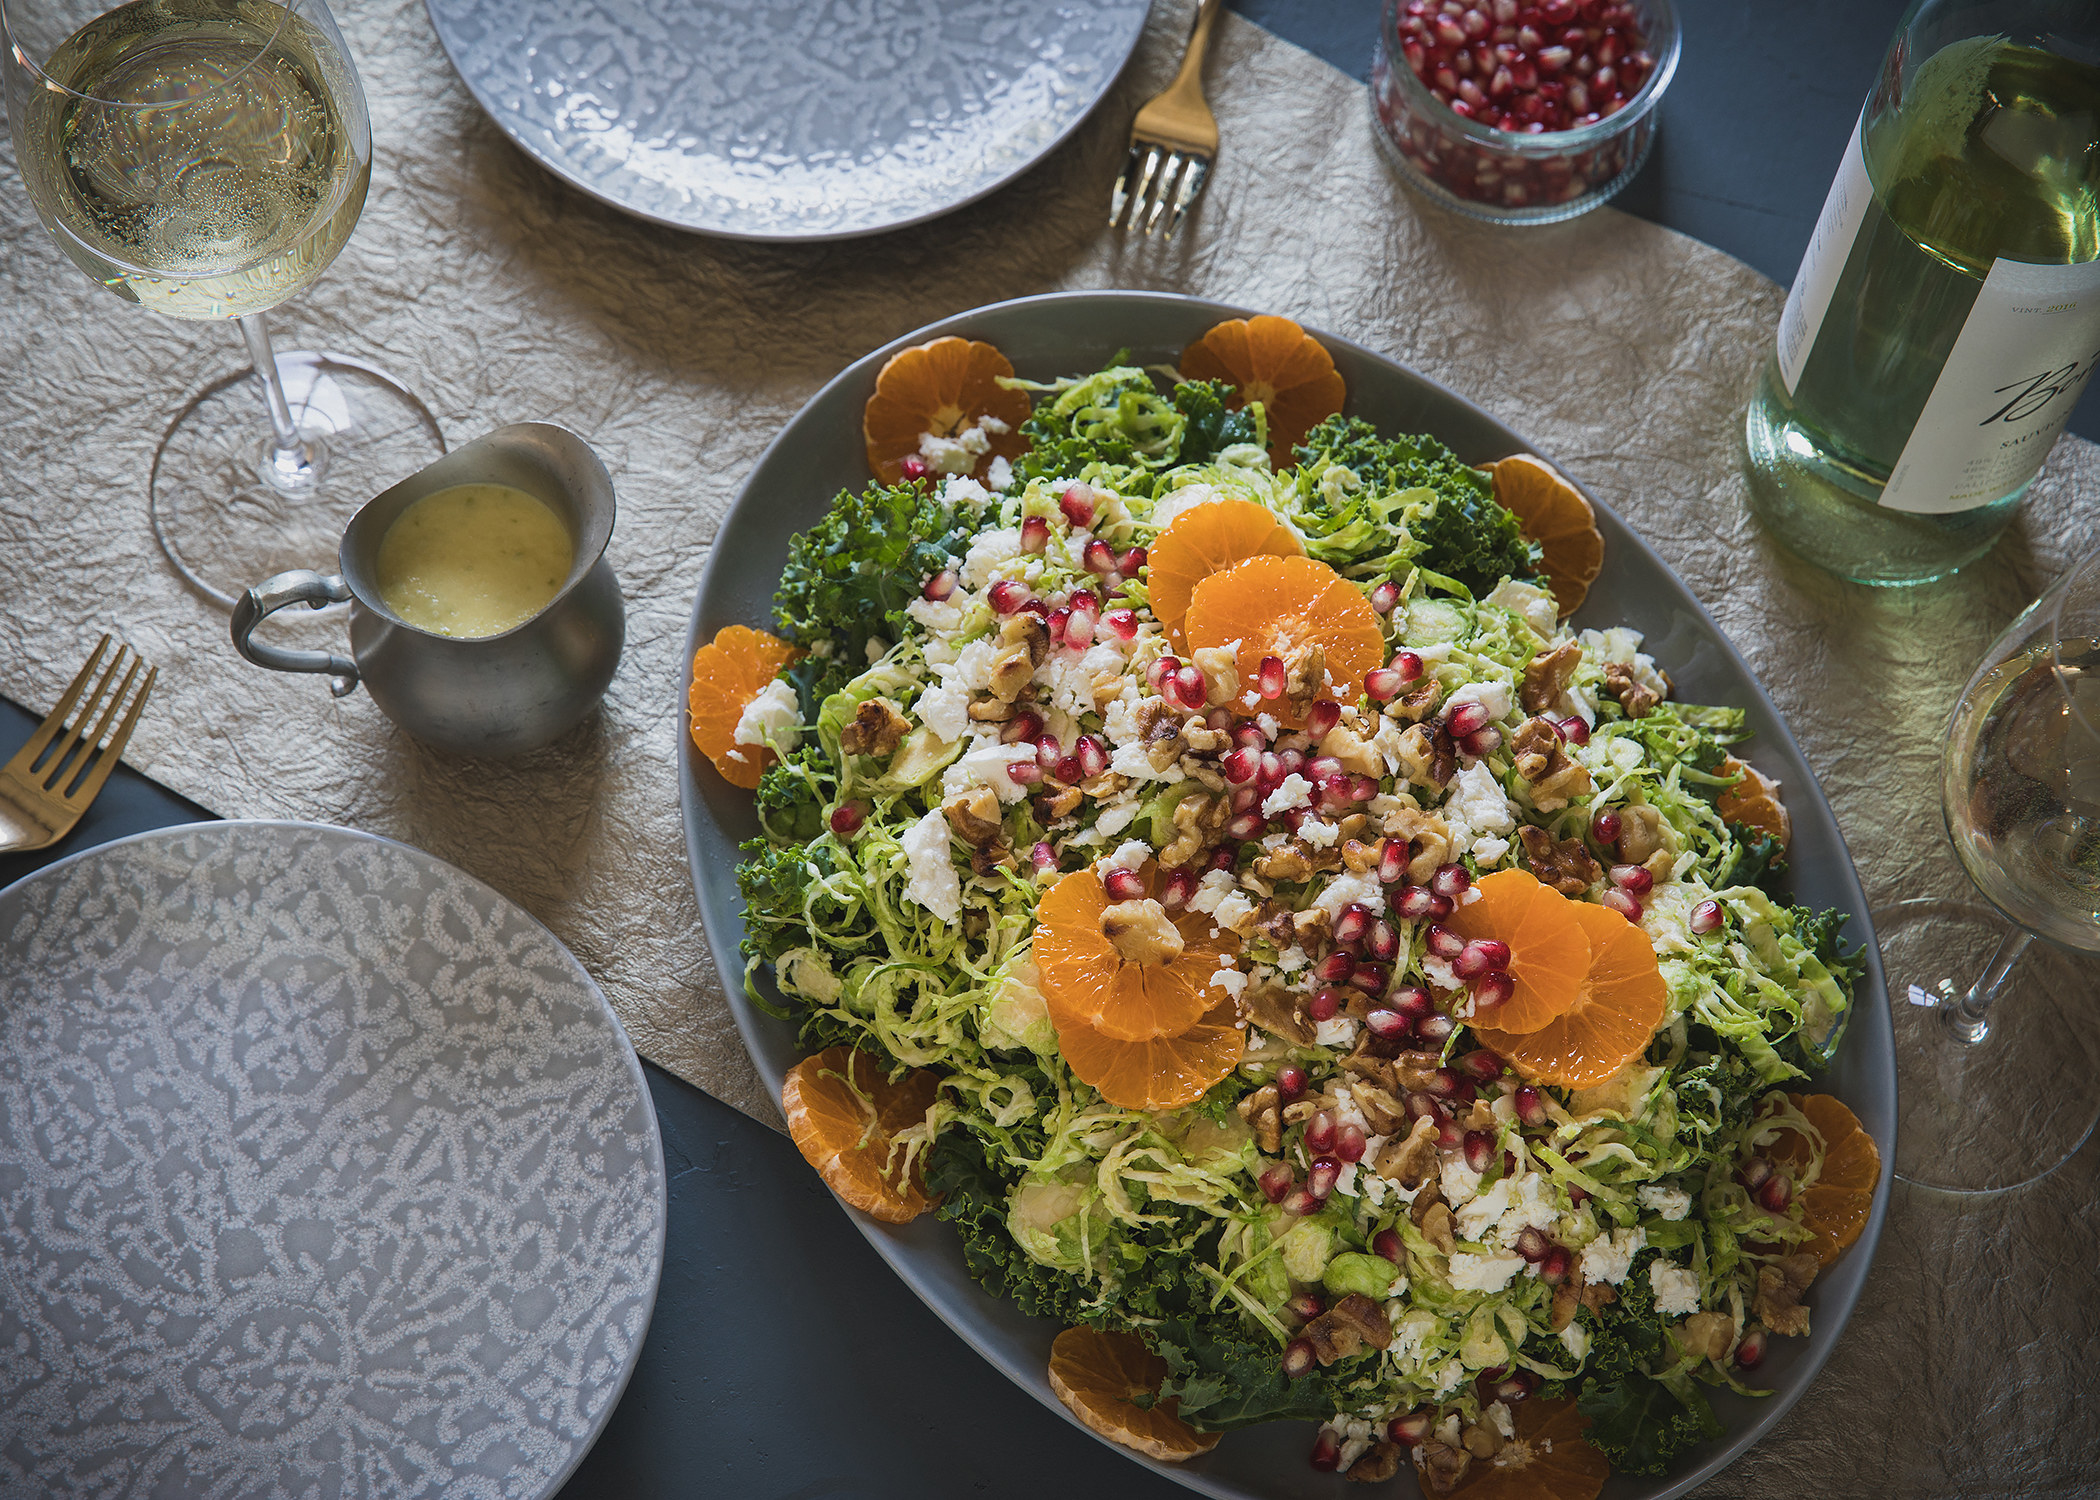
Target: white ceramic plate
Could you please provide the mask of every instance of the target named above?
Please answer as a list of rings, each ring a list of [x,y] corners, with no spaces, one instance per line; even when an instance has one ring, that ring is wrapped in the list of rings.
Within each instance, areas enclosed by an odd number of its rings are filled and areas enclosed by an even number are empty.
[[[429,15],[455,68],[486,113],[525,151],[571,184],[619,208],[670,226],[733,238],[817,241],[868,234],[932,218],[980,198],[1028,168],[1066,137],[1104,96],[1137,43],[1150,0],[425,0]]]
[[[547,1497],[573,1472],[619,1399],[645,1337],[662,1266],[666,1184],[657,1121],[637,1059],[599,989],[552,934],[496,891],[424,853],[350,830],[292,823],[222,822],[163,829],[57,861],[0,893],[0,1494],[276,1497]]]
[[[1834,1346],[1864,1282],[1886,1213],[1896,1102],[1891,1023],[1868,907],[1829,807],[1783,720],[1742,660],[1676,575],[1594,496],[1606,546],[1605,567],[1574,622],[1581,627],[1623,624],[1639,630],[1685,701],[1744,706],[1758,765],[1785,781],[1794,830],[1790,861],[1795,900],[1852,914],[1847,937],[1866,946],[1868,972],[1858,985],[1847,1037],[1832,1068],[1814,1085],[1845,1100],[1880,1146],[1884,1170],[1862,1238],[1812,1289],[1813,1335],[1775,1341],[1758,1375],[1775,1394],[1760,1400],[1712,1392],[1725,1435],[1686,1453],[1668,1477],[1612,1476],[1602,1500],[1671,1500],[1703,1483],[1759,1438],[1804,1393]],[[1094,369],[1120,347],[1138,364],[1175,363],[1185,345],[1223,318],[1249,315],[1245,309],[1158,292],[1086,292],[1032,297],[967,312],[911,333],[855,362],[807,404],[761,457],[717,537],[696,600],[686,654],[727,624],[766,625],[790,536],[818,520],[839,490],[869,483],[860,417],[881,365],[899,349],[947,334],[987,340],[1002,349],[1023,377],[1045,379]],[[853,1214],[858,1229],[931,1308],[995,1366],[1062,1415],[1045,1375],[1054,1325],[1026,1317],[970,1280],[955,1233],[929,1215],[899,1229]],[[1348,386],[1346,410],[1388,432],[1429,432],[1473,464],[1538,448],[1462,398],[1384,356],[1321,334]],[[712,950],[730,967],[742,934],[736,843],[759,832],[749,794],[726,784],[681,734],[682,805],[693,876]],[[1177,1467],[1118,1451],[1205,1495],[1264,1500],[1360,1493],[1340,1477],[1308,1468],[1311,1426],[1278,1421],[1230,1433],[1212,1453]],[[731,1006],[759,1071],[774,1088],[798,1057],[794,1026],[761,1011],[732,985]],[[688,683],[679,683],[681,723]]]

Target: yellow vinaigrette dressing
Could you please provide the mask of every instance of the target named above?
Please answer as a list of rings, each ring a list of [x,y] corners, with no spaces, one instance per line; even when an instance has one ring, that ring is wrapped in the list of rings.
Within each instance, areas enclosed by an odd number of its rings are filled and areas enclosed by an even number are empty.
[[[484,638],[504,633],[539,613],[557,594],[573,561],[573,544],[564,523],[544,502],[521,490],[499,484],[473,483],[440,489],[409,506],[390,524],[381,541],[376,565],[381,602],[403,621],[433,633],[459,638]]]

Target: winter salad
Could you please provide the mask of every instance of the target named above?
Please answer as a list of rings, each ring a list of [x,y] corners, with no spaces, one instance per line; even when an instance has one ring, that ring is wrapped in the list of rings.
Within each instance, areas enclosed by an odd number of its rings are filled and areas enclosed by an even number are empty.
[[[1840,943],[1840,915],[1790,905],[1780,892],[1791,825],[1777,785],[1741,759],[1742,709],[1684,703],[1631,630],[1568,626],[1604,556],[1591,505],[1549,466],[1525,454],[1474,469],[1435,441],[1344,417],[1345,383],[1322,344],[1282,317],[1221,322],[1166,369],[1126,362],[1038,384],[987,344],[946,337],[891,359],[864,414],[872,482],[792,540],[769,632],[732,625],[696,653],[689,703],[693,741],[728,781],[752,790],[764,833],[741,848],[748,989],[767,965],[802,1040],[781,1101],[798,1148],[849,1205],[893,1223],[931,1211],[956,1226],[974,1277],[1030,1314],[1060,1320],[1049,1381],[1087,1426],[1156,1459],[1187,1460],[1247,1423],[1311,1421],[1311,1465],[1375,1483],[1411,1463],[1426,1493],[1590,1500],[1611,1470],[1661,1474],[1685,1448],[1721,1434],[1708,1389],[1756,1394],[1769,1339],[1808,1332],[1807,1289],[1862,1233],[1879,1173],[1875,1145],[1846,1107],[1811,1084],[1842,1036],[1860,963]]]

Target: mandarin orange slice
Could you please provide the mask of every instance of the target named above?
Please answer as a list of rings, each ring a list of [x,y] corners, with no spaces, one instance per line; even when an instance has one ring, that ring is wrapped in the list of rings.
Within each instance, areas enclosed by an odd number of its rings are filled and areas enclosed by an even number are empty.
[[[909,1173],[900,1173],[891,1162],[891,1142],[898,1133],[923,1120],[938,1093],[939,1077],[928,1070],[912,1070],[893,1083],[872,1055],[841,1044],[804,1059],[789,1070],[782,1084],[781,1104],[792,1140],[805,1158],[842,1200],[884,1222],[907,1223],[932,1206],[915,1160]]]
[[[1481,1017],[1481,1022],[1513,1036],[1534,1033],[1567,1013],[1577,1002],[1591,964],[1591,942],[1577,913],[1581,906],[1523,871],[1512,869],[1493,872],[1476,882],[1479,898],[1460,905],[1442,925],[1467,940],[1498,938],[1512,950],[1508,972],[1515,985],[1512,997]]]
[[[955,437],[990,415],[1006,426],[1006,432],[988,433],[989,450],[979,458],[971,473],[981,475],[996,455],[1015,459],[1028,445],[1019,428],[1032,412],[1028,393],[1003,387],[997,381],[1014,373],[1008,359],[991,344],[949,336],[900,351],[883,366],[864,412],[864,434],[870,468],[883,483],[895,484],[904,477],[904,459],[919,455],[922,436]]]
[[[1267,712],[1294,728],[1303,724],[1303,709],[1284,699],[1262,700],[1250,708],[1241,696],[1256,689],[1264,659],[1272,656],[1290,664],[1311,644],[1323,650],[1326,685],[1314,697],[1348,703],[1359,697],[1364,674],[1383,663],[1384,647],[1377,617],[1361,590],[1323,563],[1303,556],[1255,556],[1204,578],[1195,586],[1183,627],[1191,650],[1237,645],[1236,662],[1240,688],[1231,706],[1240,713]]]
[[[1478,1024],[1474,1028],[1484,1045],[1502,1056],[1527,1080],[1573,1089],[1592,1088],[1606,1081],[1645,1050],[1662,1020],[1668,997],[1651,941],[1640,928],[1606,907],[1571,901],[1572,912],[1590,944],[1591,959],[1577,999],[1564,1015],[1529,1033],[1517,1034]]]
[[[1491,466],[1496,501],[1515,514],[1525,535],[1543,548],[1543,563],[1562,619],[1574,614],[1601,570],[1605,548],[1592,505],[1584,495],[1544,461],[1526,453],[1499,460]]]
[[[1873,1194],[1881,1172],[1878,1146],[1849,1108],[1832,1095],[1787,1095],[1790,1102],[1805,1115],[1825,1139],[1825,1157],[1816,1182],[1796,1195],[1803,1208],[1802,1223],[1815,1234],[1807,1246],[1825,1267],[1833,1263],[1859,1238],[1871,1210]],[[1784,1130],[1772,1146],[1770,1156],[1779,1165],[1795,1175],[1806,1167],[1811,1153],[1810,1142],[1797,1131]]]
[[[1742,774],[1742,780],[1717,797],[1716,809],[1725,820],[1745,825],[1776,839],[1784,852],[1791,841],[1791,817],[1780,799],[1781,785],[1778,780],[1768,777],[1746,762],[1730,755],[1715,768],[1718,775]]]
[[[1088,1027],[1113,1042],[1143,1042],[1186,1033],[1225,993],[1210,984],[1223,958],[1237,952],[1237,938],[1229,932],[1212,933],[1214,925],[1206,915],[1188,910],[1171,917],[1147,897],[1134,919],[1159,925],[1179,951],[1175,956],[1132,960],[1123,949],[1138,952],[1149,943],[1142,933],[1127,934],[1121,948],[1106,929],[1112,903],[1099,876],[1090,867],[1063,876],[1039,901],[1033,953],[1046,1003],[1060,1028],[1072,1023]]]
[[[1272,466],[1280,470],[1292,462],[1292,450],[1315,424],[1341,410],[1347,389],[1327,349],[1292,320],[1271,314],[1248,319],[1232,319],[1219,323],[1182,352],[1179,371],[1188,378],[1227,381],[1237,389],[1229,404],[1236,407],[1255,400],[1264,405]]]
[[[1095,1433],[1158,1460],[1176,1463],[1216,1447],[1220,1434],[1197,1432],[1178,1418],[1178,1398],[1170,1398],[1146,1409],[1132,1404],[1131,1396],[1156,1392],[1168,1374],[1168,1365],[1133,1334],[1077,1326],[1063,1330],[1053,1341],[1048,1373],[1051,1385],[1059,1400]]]
[[[1099,1030],[1061,1012],[1053,1002],[1048,1008],[1058,1033],[1060,1053],[1074,1074],[1118,1107],[1147,1110],[1175,1108],[1193,1103],[1240,1064],[1245,1051],[1245,1026],[1231,1001],[1224,1001],[1181,1035],[1134,1042],[1117,1041],[1103,1036]]]
[[[1233,498],[1199,504],[1179,513],[1149,549],[1148,585],[1153,614],[1178,643],[1183,639],[1183,621],[1197,586],[1208,577],[1252,556],[1304,556],[1304,547],[1297,533],[1266,507],[1254,501]]]
[[[689,727],[694,743],[730,784],[747,789],[756,788],[764,768],[776,758],[770,748],[736,744],[735,731],[744,711],[772,681],[782,666],[799,659],[805,653],[768,633],[734,624],[719,631],[712,641],[695,652],[689,698]]]
[[[1450,1492],[1431,1489],[1427,1474],[1420,1471],[1423,1494],[1447,1494],[1467,1500],[1595,1500],[1610,1472],[1609,1461],[1582,1436],[1589,1426],[1572,1399],[1544,1400],[1533,1398],[1515,1407],[1513,1417],[1515,1433],[1491,1459],[1473,1461],[1464,1480]]]

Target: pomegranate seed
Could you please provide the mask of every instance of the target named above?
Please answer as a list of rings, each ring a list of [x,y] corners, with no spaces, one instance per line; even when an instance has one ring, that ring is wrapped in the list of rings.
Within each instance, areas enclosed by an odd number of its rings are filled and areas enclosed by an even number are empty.
[[[1409,885],[1404,887],[1395,899],[1396,910],[1407,921],[1420,921],[1429,918],[1433,913],[1437,897],[1429,887]]]
[[[1083,552],[1083,563],[1089,571],[1101,575],[1117,572],[1117,558],[1115,552],[1105,541],[1096,538],[1088,542]]]
[[[1789,1205],[1792,1195],[1791,1183],[1784,1173],[1774,1172],[1757,1188],[1756,1197],[1760,1206],[1773,1213],[1784,1212]]]
[[[1162,906],[1171,910],[1183,908],[1193,894],[1196,884],[1195,877],[1186,869],[1179,869],[1170,874],[1163,887],[1160,898]]]
[[[1317,1367],[1317,1356],[1313,1345],[1309,1340],[1298,1338],[1287,1344],[1282,1356],[1282,1366],[1287,1376],[1292,1379],[1302,1378]],[[1338,1464],[1339,1452],[1337,1444],[1335,1450],[1326,1467],[1332,1468]]]
[[[1445,726],[1454,739],[1463,739],[1486,727],[1490,722],[1489,710],[1478,701],[1469,701],[1459,705],[1450,713]]]
[[[928,578],[922,588],[922,597],[931,602],[939,602],[947,600],[954,592],[959,579],[953,569],[943,569]]]
[[[1032,846],[1030,857],[1033,867],[1039,871],[1054,871],[1057,867],[1057,858],[1053,847],[1048,841],[1039,841]]]
[[[1207,863],[1207,869],[1229,873],[1234,869],[1236,862],[1236,851],[1228,847],[1221,847],[1213,851]]]
[[[1601,846],[1610,846],[1615,844],[1621,832],[1622,824],[1618,814],[1607,809],[1595,813],[1590,824],[1590,833],[1593,840]]]
[[[1370,594],[1369,600],[1375,612],[1381,615],[1389,614],[1399,600],[1400,592],[1397,584],[1389,579],[1377,585]]]
[[[1489,971],[1471,982],[1470,991],[1476,1010],[1489,1009],[1507,1003],[1513,996],[1516,982],[1504,971]]]
[[[1372,919],[1369,910],[1357,902],[1346,905],[1333,923],[1332,934],[1337,943],[1359,942],[1367,933]]]
[[[1441,1119],[1445,1117],[1443,1110],[1434,1097],[1427,1093],[1417,1091],[1408,1093],[1404,1102],[1409,1119],[1430,1118]]]
[[[1004,769],[1008,779],[1017,785],[1025,786],[1038,784],[1042,779],[1043,773],[1038,763],[1032,759],[1010,761]]]
[[[1448,1016],[1437,1012],[1416,1021],[1416,1034],[1429,1046],[1436,1047],[1447,1041],[1456,1029],[1456,1022]]]
[[[1046,551],[1050,535],[1047,520],[1040,516],[1029,516],[1023,520],[1020,529],[1020,543],[1022,551],[1027,554],[1040,555]]]
[[[1373,669],[1366,673],[1364,680],[1365,692],[1375,702],[1387,702],[1397,696],[1405,683],[1398,672],[1389,667]]]
[[[1494,946],[1502,948],[1505,955],[1503,963],[1499,965],[1493,962],[1493,951],[1486,942],[1476,940],[1465,943],[1460,953],[1451,960],[1452,971],[1460,978],[1470,980],[1507,966],[1507,947],[1498,943]]]
[[[1186,665],[1177,670],[1174,680],[1184,702],[1193,711],[1202,711],[1207,701],[1208,685],[1204,673],[1193,665]]]
[[[1104,614],[1102,622],[1113,635],[1125,642],[1134,640],[1138,632],[1140,622],[1135,611],[1128,609],[1117,609]]]
[[[1081,650],[1091,644],[1096,632],[1096,617],[1091,613],[1074,610],[1064,628],[1061,635],[1062,642],[1068,649]]]
[[[1306,758],[1301,749],[1289,746],[1284,746],[1276,752],[1280,773],[1285,776],[1303,772],[1306,767]]]
[[[1345,775],[1339,760],[1330,756],[1320,756],[1309,761],[1304,770],[1305,777],[1317,783],[1323,783]]]
[[[1162,655],[1154,660],[1147,670],[1146,677],[1147,684],[1155,691],[1163,694],[1165,684],[1182,665],[1179,659],[1171,655]]]
[[[1698,904],[1693,910],[1689,919],[1689,927],[1694,934],[1705,935],[1717,930],[1722,924],[1724,919],[1723,909],[1718,901],[1709,899]]]
[[[1143,877],[1135,870],[1119,868],[1109,870],[1104,880],[1106,893],[1112,901],[1120,902],[1141,899],[1145,896],[1145,883]]]
[[[1609,875],[1613,884],[1633,895],[1645,894],[1653,887],[1653,874],[1642,865],[1630,864],[1615,864],[1610,868]]]
[[[1090,486],[1083,483],[1076,483],[1064,489],[1059,502],[1061,513],[1072,527],[1086,527],[1091,525],[1095,515],[1098,493]]]
[[[1499,971],[1507,969],[1512,960],[1513,954],[1507,943],[1494,939],[1479,939],[1477,945],[1482,951],[1488,968]]]
[[[1405,1266],[1405,1252],[1403,1239],[1395,1230],[1389,1228],[1380,1231],[1373,1236],[1371,1243],[1372,1251],[1397,1266]]]
[[[1057,761],[1054,773],[1059,780],[1069,784],[1076,784],[1087,779],[1082,768],[1081,763],[1076,755],[1065,755]]]
[[[1332,1193],[1341,1169],[1341,1163],[1332,1156],[1321,1156],[1313,1161],[1309,1171],[1306,1190],[1317,1200],[1324,1202]]]
[[[903,478],[910,482],[924,478],[931,470],[924,460],[917,455],[907,455],[901,461],[900,466]]]
[[[1643,913],[1642,903],[1622,890],[1614,889],[1606,892],[1601,899],[1602,905],[1621,914],[1630,922],[1638,923]]]
[[[1002,615],[1014,614],[1030,596],[1026,585],[1012,580],[999,580],[992,585],[988,593],[988,599],[995,612]]]
[[[1744,1163],[1738,1174],[1739,1179],[1746,1190],[1754,1193],[1773,1175],[1773,1165],[1764,1157],[1753,1157]]]
[[[1539,1089],[1531,1085],[1523,1085],[1518,1088],[1513,1098],[1513,1107],[1520,1122],[1529,1128],[1542,1128],[1549,1122],[1549,1115],[1545,1097]]]
[[[1291,1315],[1302,1322],[1311,1320],[1320,1316],[1326,1310],[1324,1300],[1317,1295],[1310,1292],[1303,1292],[1293,1296],[1287,1300],[1286,1307]]]
[[[1061,745],[1056,736],[1046,733],[1039,738],[1036,743],[1038,765],[1047,772],[1055,772],[1062,762],[1063,752]]]
[[[1338,989],[1328,985],[1317,990],[1307,1000],[1308,1015],[1317,1023],[1331,1020],[1342,1010],[1343,997]]]
[[[1420,985],[1406,984],[1396,988],[1388,999],[1388,1004],[1411,1021],[1419,1021],[1434,1013],[1434,1002],[1428,991]]]
[[[1334,1148],[1336,1136],[1337,1123],[1332,1111],[1318,1110],[1308,1119],[1305,1128],[1305,1142],[1308,1152],[1323,1156]]]
[[[1284,774],[1281,758],[1275,751],[1265,751],[1262,756],[1261,772],[1257,782],[1265,789],[1274,789],[1282,781]]]
[[[1339,1467],[1340,1449],[1339,1439],[1331,1429],[1322,1427],[1316,1436],[1308,1457],[1308,1461],[1313,1470],[1332,1471]]]
[[[1454,862],[1439,866],[1431,877],[1430,888],[1435,894],[1453,900],[1465,894],[1470,888],[1473,880],[1463,865]]]
[[[1283,1162],[1275,1162],[1264,1168],[1257,1178],[1257,1185],[1265,1197],[1272,1203],[1281,1203],[1296,1183],[1291,1168]]]
[[[1032,710],[1022,710],[1001,726],[999,738],[1002,743],[1012,744],[1024,741],[1033,742],[1043,733],[1044,721],[1041,715]]]
[[[1435,1426],[1435,1414],[1427,1411],[1416,1411],[1393,1418],[1388,1425],[1387,1434],[1390,1441],[1403,1448],[1412,1448],[1424,1445]]]
[[[1126,578],[1133,577],[1148,564],[1149,558],[1148,549],[1142,546],[1133,546],[1124,552],[1118,560],[1118,569]]]
[[[1106,770],[1108,762],[1106,747],[1097,736],[1089,734],[1080,737],[1075,748],[1075,753],[1080,762],[1085,776],[1090,779],[1101,774]]]
[[[1304,1069],[1296,1064],[1286,1064],[1278,1070],[1275,1081],[1281,1098],[1286,1102],[1292,1102],[1304,1094],[1308,1085],[1308,1079]]]
[[[1477,759],[1484,758],[1494,753],[1503,744],[1500,730],[1491,726],[1476,731],[1460,739],[1459,746],[1464,753]]]
[[[1245,811],[1232,818],[1226,825],[1226,836],[1237,842],[1246,842],[1259,836],[1267,823],[1256,811]]]
[[[1080,587],[1071,590],[1066,602],[1076,616],[1082,614],[1098,617],[1101,610],[1101,600],[1091,588]]]
[[[1234,717],[1229,709],[1221,706],[1210,709],[1205,718],[1206,727],[1215,732],[1223,733],[1229,730],[1234,722]]]
[[[1470,1102],[1475,1092],[1470,1081],[1456,1070],[1444,1066],[1433,1071],[1425,1081],[1425,1089],[1438,1099]]]
[[[1485,1173],[1493,1161],[1495,1144],[1493,1135],[1489,1131],[1467,1131],[1463,1138],[1463,1150],[1468,1168],[1477,1173]]]
[[[1378,877],[1382,884],[1391,884],[1401,881],[1405,875],[1408,862],[1408,847],[1404,841],[1389,839],[1382,843],[1378,868]]]
[[[1468,941],[1439,925],[1432,925],[1426,933],[1426,946],[1430,953],[1449,962],[1456,959],[1465,951]]]
[[[1306,732],[1310,738],[1316,742],[1323,739],[1338,725],[1340,718],[1340,705],[1330,700],[1322,700],[1315,703],[1307,713]]]
[[[1744,1334],[1738,1345],[1734,1358],[1737,1365],[1745,1369],[1754,1369],[1761,1363],[1765,1355],[1767,1344],[1767,1334],[1762,1329],[1752,1329]]]
[[[1532,1382],[1535,1378],[1527,1371],[1519,1371],[1496,1384],[1494,1391],[1495,1398],[1507,1405],[1519,1404],[1530,1396],[1534,1389]]]
[[[1560,738],[1570,745],[1581,746],[1589,742],[1591,735],[1590,727],[1586,721],[1575,715],[1559,721],[1555,726]]]
[[[1519,1233],[1512,1247],[1527,1262],[1537,1264],[1543,1261],[1552,1247],[1544,1234],[1538,1228],[1526,1226]]]
[[[1236,748],[1254,750],[1258,756],[1266,747],[1268,740],[1257,725],[1250,723],[1241,723],[1233,731],[1232,742]]]
[[[1067,629],[1073,617],[1073,613],[1069,606],[1059,606],[1050,612],[1046,623],[1052,640],[1060,643],[1064,642]]]
[[[1564,1247],[1556,1245],[1549,1249],[1545,1257],[1540,1263],[1540,1279],[1551,1285],[1557,1286],[1566,1279],[1573,1265],[1573,1254]]]
[[[1482,1082],[1491,1081],[1501,1076],[1505,1066],[1503,1059],[1488,1049],[1477,1049],[1462,1055],[1457,1060],[1458,1066],[1469,1075]]]
[[[1568,1188],[1572,1204],[1579,1208],[1589,1199],[1590,1194],[1578,1185],[1571,1184]]]
[[[1274,656],[1265,656],[1260,663],[1258,678],[1258,691],[1262,699],[1273,700],[1282,696],[1286,686],[1286,670],[1281,658]]]
[[[1396,653],[1389,664],[1390,669],[1399,674],[1402,684],[1412,684],[1423,676],[1425,669],[1424,659],[1417,653],[1409,650],[1402,650]]]
[[[1377,995],[1383,992],[1390,979],[1390,971],[1388,965],[1367,961],[1358,961],[1354,965],[1350,981],[1352,986],[1371,995]]]
[[[859,830],[865,821],[866,809],[859,804],[848,802],[840,805],[831,812],[829,823],[832,832],[842,838],[852,838]]]
[[[1404,1037],[1412,1028],[1410,1020],[1397,1011],[1381,1008],[1369,1011],[1364,1019],[1365,1025],[1373,1034],[1389,1040]]]
[[[1365,940],[1365,948],[1370,957],[1382,963],[1390,963],[1396,959],[1399,949],[1398,932],[1394,925],[1382,917],[1374,921]]]
[[[1348,800],[1357,803],[1367,802],[1379,795],[1379,782],[1365,774],[1357,773],[1351,776],[1349,781]]]
[[[1368,1137],[1364,1128],[1353,1122],[1345,1122],[1338,1127],[1335,1154],[1340,1161],[1346,1164],[1361,1162],[1368,1145]]]
[[[1314,968],[1314,976],[1323,983],[1336,984],[1345,982],[1354,969],[1354,959],[1346,953],[1329,953]]]
[[[1295,1217],[1305,1217],[1317,1211],[1320,1205],[1318,1200],[1302,1186],[1292,1189],[1281,1202],[1281,1207],[1286,1214]]]

